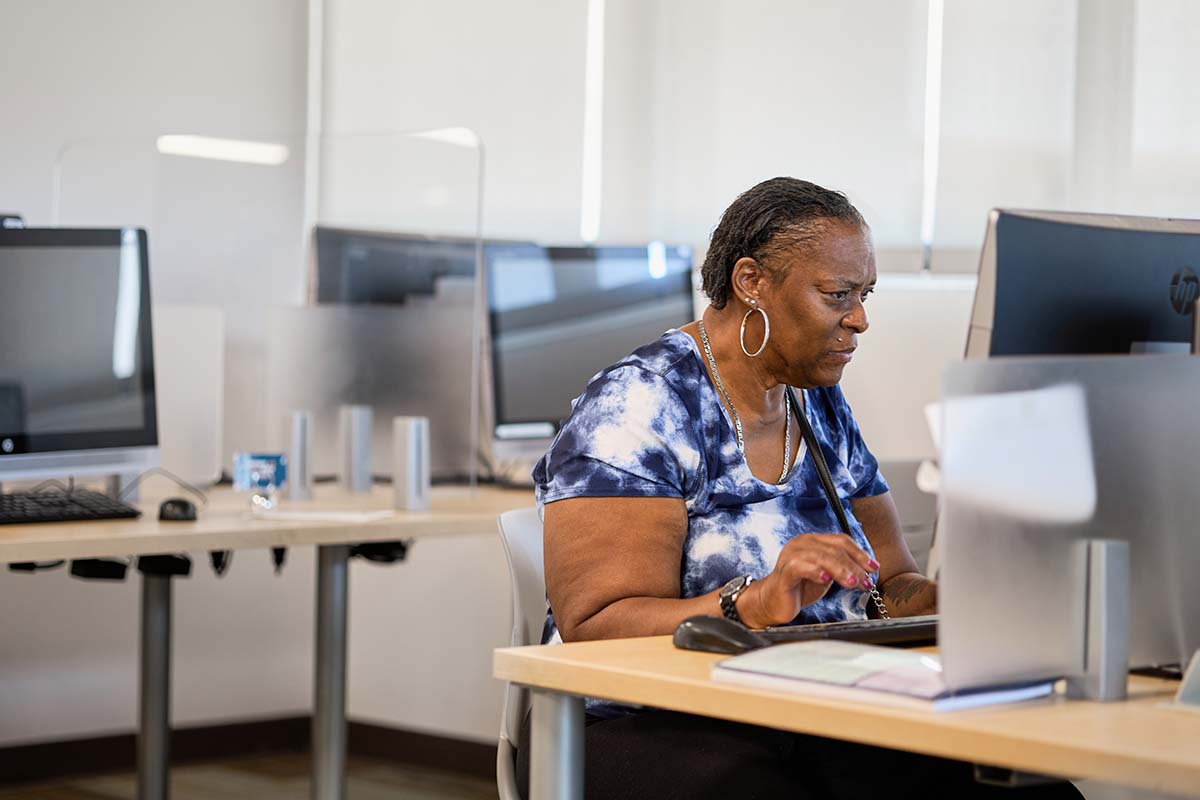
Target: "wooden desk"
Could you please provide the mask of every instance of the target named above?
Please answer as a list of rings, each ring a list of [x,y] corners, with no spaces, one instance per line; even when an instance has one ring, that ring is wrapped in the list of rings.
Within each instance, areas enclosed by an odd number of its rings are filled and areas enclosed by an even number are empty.
[[[157,518],[157,505],[166,495],[194,498],[182,490],[150,496],[140,505],[144,516],[135,520],[111,520],[0,526],[0,563],[155,554],[177,552],[386,541],[416,536],[452,535],[494,530],[498,514],[535,503],[531,491],[479,487],[474,494],[466,486],[442,486],[432,489],[430,512],[397,512],[388,519],[352,523],[316,520],[291,521],[251,515],[248,495],[222,486],[208,491],[208,505],[198,504],[197,522],[160,522]],[[321,511],[366,511],[392,509],[392,488],[377,485],[371,493],[352,494],[333,484],[317,484],[313,500],[301,503],[281,502],[282,510]]]
[[[1093,779],[1166,792],[1200,796],[1200,712],[1162,708],[1178,687],[1178,682],[1134,676],[1130,680],[1129,701],[1106,704],[1062,699],[954,712],[924,712],[714,683],[709,679],[710,667],[724,656],[676,650],[667,636],[496,650],[494,658],[494,677],[534,688],[531,785],[540,780],[532,799],[582,796],[582,764],[582,696],[592,696],[979,763],[1076,779]]]
[[[222,486],[209,492],[209,504],[200,506],[196,522],[158,522],[157,509],[161,497],[147,498],[140,519],[0,526],[0,563],[307,545],[318,546],[313,733],[313,797],[334,800],[344,797],[346,737],[345,698],[348,557],[353,543],[496,531],[498,513],[534,504],[532,492],[481,487],[474,494],[466,487],[434,487],[429,512],[396,512],[388,518],[367,522],[312,519],[290,520],[251,515],[248,495]],[[142,575],[139,693],[138,798],[156,800],[168,797],[171,604],[171,581],[167,576]],[[313,501],[281,504],[284,510],[313,511],[363,511],[391,509],[391,487],[376,487],[371,493],[353,494],[333,485],[317,485]]]

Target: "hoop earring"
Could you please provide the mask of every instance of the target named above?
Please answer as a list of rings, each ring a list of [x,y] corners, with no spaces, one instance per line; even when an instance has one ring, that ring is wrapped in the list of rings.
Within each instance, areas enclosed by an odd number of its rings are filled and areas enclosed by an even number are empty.
[[[748,357],[753,358],[759,356],[765,348],[770,336],[770,330],[769,319],[766,313],[762,308],[758,307],[756,300],[750,299],[751,306],[743,318],[740,329],[739,340],[743,353]],[[752,353],[748,351],[745,342],[745,335],[747,322],[751,315],[755,311],[759,312],[763,318],[765,329],[763,341],[758,349]]]

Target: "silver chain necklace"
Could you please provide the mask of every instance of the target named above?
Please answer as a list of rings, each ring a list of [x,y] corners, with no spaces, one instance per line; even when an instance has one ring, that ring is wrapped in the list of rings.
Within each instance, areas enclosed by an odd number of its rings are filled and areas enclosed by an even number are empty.
[[[717,387],[724,399],[733,419],[739,449],[744,453],[745,449],[743,431],[739,416],[726,389],[720,376],[703,320],[699,320],[699,330],[703,349],[711,369]],[[791,459],[791,441],[790,437],[791,415],[787,405],[786,393],[784,399],[785,421],[785,441],[783,465],[779,479],[776,483],[781,483],[787,475]]]

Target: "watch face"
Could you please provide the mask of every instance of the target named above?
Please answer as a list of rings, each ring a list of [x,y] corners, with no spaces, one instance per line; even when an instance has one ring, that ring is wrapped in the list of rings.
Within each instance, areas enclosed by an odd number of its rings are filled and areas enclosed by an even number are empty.
[[[725,597],[729,597],[743,588],[747,582],[747,576],[738,576],[727,583],[723,586],[720,592],[720,596]]]

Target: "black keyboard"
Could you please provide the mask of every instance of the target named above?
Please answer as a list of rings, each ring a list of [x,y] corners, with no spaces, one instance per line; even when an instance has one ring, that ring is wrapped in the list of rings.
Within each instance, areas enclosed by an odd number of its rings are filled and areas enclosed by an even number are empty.
[[[129,505],[96,492],[80,489],[75,489],[69,492],[47,491],[24,493],[0,494],[0,524],[18,524],[40,522],[57,522],[87,520],[133,518],[140,516],[140,511]]]
[[[937,615],[911,617],[771,627],[756,632],[774,644],[778,643],[819,639],[837,639],[883,645],[911,647],[936,645]]]

